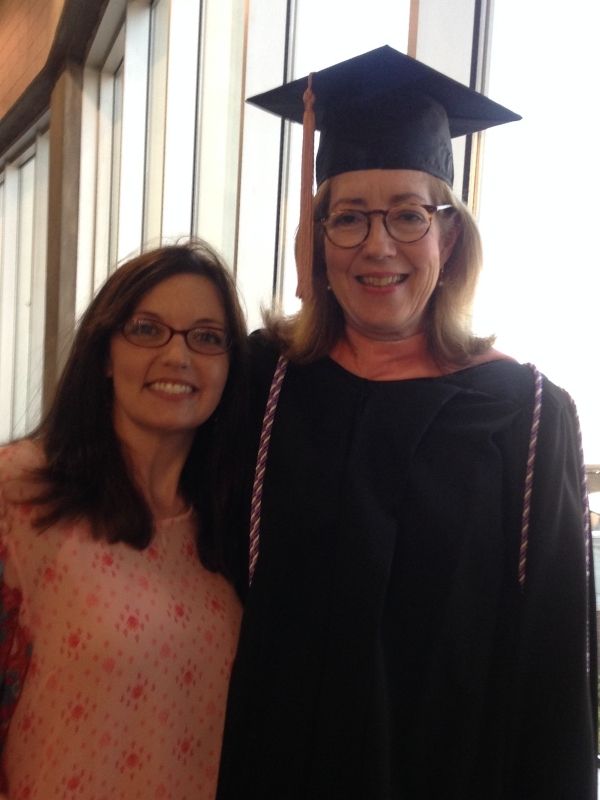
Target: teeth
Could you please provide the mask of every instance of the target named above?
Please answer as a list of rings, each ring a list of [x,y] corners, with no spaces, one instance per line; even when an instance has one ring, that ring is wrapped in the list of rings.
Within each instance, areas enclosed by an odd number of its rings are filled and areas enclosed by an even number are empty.
[[[376,276],[359,276],[358,280],[361,284],[376,287],[384,287],[389,285],[402,283],[406,279],[406,275],[400,274],[398,275],[386,276],[382,277]]]
[[[172,394],[185,394],[190,393],[194,390],[190,385],[177,383],[165,382],[155,382],[150,385],[151,387],[160,391]]]

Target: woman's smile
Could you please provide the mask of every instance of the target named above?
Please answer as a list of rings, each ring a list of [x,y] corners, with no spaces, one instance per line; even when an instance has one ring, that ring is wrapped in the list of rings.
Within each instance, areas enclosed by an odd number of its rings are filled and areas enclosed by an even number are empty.
[[[183,383],[163,380],[158,380],[147,384],[147,388],[151,389],[152,391],[170,396],[183,396],[191,394],[198,391],[197,388],[187,383]]]
[[[381,340],[394,340],[406,338],[422,330],[429,301],[436,288],[442,268],[450,254],[453,243],[446,243],[436,217],[426,234],[421,239],[407,243],[397,241],[388,233],[381,215],[372,216],[367,238],[356,247],[340,247],[325,238],[325,256],[329,284],[344,314],[346,324],[369,338]],[[365,211],[390,208],[400,201],[432,205],[430,178],[425,173],[408,170],[363,170],[337,175],[331,179],[331,195],[329,213],[342,209],[354,209]]]
[[[387,290],[391,291],[396,287],[403,283],[407,280],[408,275],[404,273],[375,273],[375,272],[356,276],[356,279],[360,284],[368,289],[383,290]]]

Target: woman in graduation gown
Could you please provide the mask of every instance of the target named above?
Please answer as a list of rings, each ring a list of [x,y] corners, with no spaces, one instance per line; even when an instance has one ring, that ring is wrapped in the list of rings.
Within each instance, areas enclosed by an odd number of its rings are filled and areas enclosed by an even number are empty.
[[[301,219],[298,249],[302,310],[291,319],[275,319],[253,338],[253,425],[249,431],[253,492],[246,511],[250,525],[249,590],[230,692],[218,798],[285,800],[587,800],[596,798],[594,599],[590,571],[590,542],[576,413],[568,395],[529,366],[518,364],[469,331],[468,314],[481,262],[479,237],[471,214],[452,192],[451,137],[515,119],[516,115],[390,48],[382,48],[315,74],[303,100],[309,139],[312,102],[321,134],[313,217]],[[293,119],[302,120],[304,79],[253,99],[256,104]],[[302,246],[312,236],[310,258]]]

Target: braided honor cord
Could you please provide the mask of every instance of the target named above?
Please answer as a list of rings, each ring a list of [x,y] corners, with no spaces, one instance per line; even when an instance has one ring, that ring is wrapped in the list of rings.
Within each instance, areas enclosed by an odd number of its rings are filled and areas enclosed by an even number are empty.
[[[260,527],[263,484],[272,426],[281,388],[288,361],[281,355],[278,360],[272,381],[263,419],[255,470],[251,502],[249,545],[249,585],[251,585],[259,553],[260,543]]]
[[[527,555],[533,480],[535,460],[542,405],[542,375],[533,364],[526,365],[532,370],[534,378],[534,403],[526,469],[525,485],[522,516],[521,535],[519,556],[518,575],[519,584],[523,589],[526,576]]]
[[[576,423],[577,429],[577,442],[579,453],[580,481],[580,493],[584,517],[583,528],[586,551],[586,575],[588,587],[590,584],[592,564],[591,563],[592,543],[591,522],[585,464],[585,460],[579,419],[575,403],[569,394],[569,399]],[[586,654],[587,664],[587,671],[589,676],[591,669],[591,634],[589,621],[591,616],[590,610],[588,607],[587,640],[587,650]]]

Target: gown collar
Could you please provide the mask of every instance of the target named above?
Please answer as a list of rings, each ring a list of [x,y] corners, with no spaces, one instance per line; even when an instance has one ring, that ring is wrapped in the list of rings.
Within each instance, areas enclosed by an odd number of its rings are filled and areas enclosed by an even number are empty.
[[[437,363],[429,352],[425,334],[421,333],[396,341],[382,341],[371,339],[347,327],[344,334],[334,346],[330,354],[331,359],[351,373],[369,380],[400,380],[437,377],[457,371],[466,367],[443,368]],[[482,354],[472,358],[467,367],[509,357],[491,348]]]

